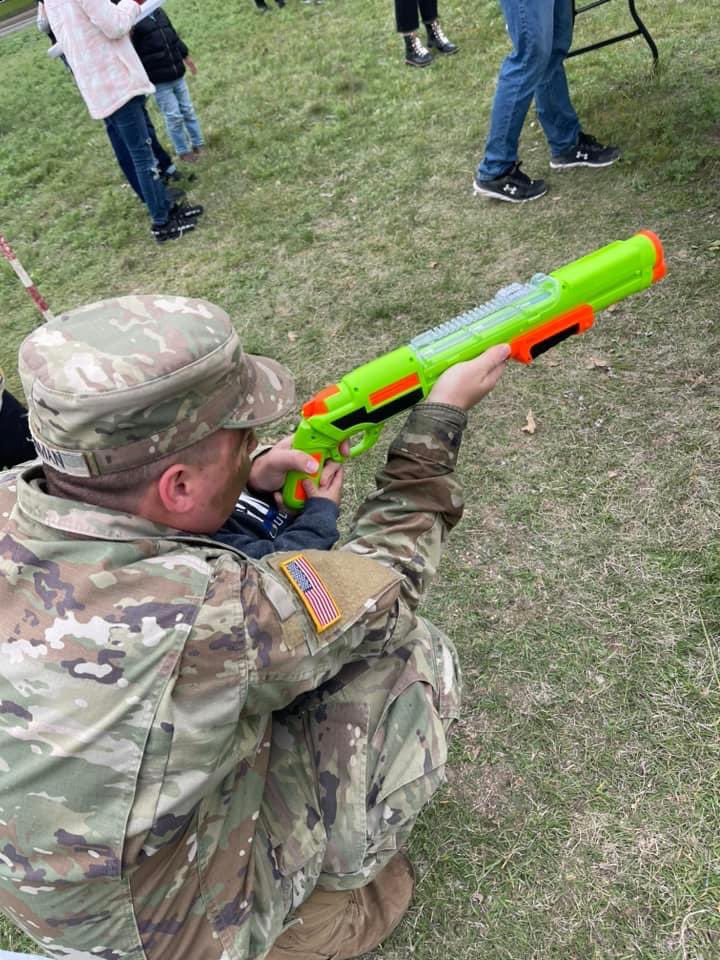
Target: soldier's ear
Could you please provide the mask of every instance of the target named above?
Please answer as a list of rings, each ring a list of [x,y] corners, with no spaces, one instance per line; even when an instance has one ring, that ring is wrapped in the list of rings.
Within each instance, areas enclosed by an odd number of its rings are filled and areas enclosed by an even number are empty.
[[[196,465],[183,463],[174,463],[165,470],[155,482],[155,491],[160,504],[167,513],[181,516],[189,513],[197,508],[201,492],[199,478],[200,471]]]

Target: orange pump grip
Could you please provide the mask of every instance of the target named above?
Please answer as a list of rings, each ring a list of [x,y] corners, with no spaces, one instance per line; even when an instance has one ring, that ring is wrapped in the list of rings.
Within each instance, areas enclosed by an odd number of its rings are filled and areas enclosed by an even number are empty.
[[[511,351],[510,356],[517,361],[528,364],[536,357],[570,336],[584,332],[592,326],[594,319],[594,313],[592,307],[588,304],[582,304],[566,313],[554,318],[549,322],[522,335],[511,341]]]

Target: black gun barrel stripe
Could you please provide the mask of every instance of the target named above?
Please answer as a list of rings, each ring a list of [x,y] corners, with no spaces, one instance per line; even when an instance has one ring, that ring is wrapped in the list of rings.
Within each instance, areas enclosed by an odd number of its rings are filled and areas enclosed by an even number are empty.
[[[421,389],[417,389],[371,411],[368,411],[364,408],[356,410],[331,422],[334,427],[341,430],[345,430],[368,423],[380,423],[398,413],[415,405],[423,399],[423,393]]]
[[[530,356],[534,358],[545,352],[572,335],[579,334],[579,325],[576,324],[533,345],[530,349]]]

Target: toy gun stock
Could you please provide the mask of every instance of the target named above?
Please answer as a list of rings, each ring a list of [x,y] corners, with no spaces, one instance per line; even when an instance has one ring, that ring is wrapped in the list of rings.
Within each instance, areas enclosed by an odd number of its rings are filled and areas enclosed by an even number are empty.
[[[456,363],[473,359],[496,344],[510,343],[512,358],[525,364],[571,335],[582,333],[592,325],[595,313],[660,280],[667,271],[660,239],[651,231],[642,231],[625,241],[616,241],[547,275],[537,274],[526,284],[513,284],[500,290],[492,300],[413,338],[410,343],[362,365],[313,396],[302,408],[302,419],[294,435],[292,448],[303,450],[319,463],[318,475],[326,459],[345,460],[339,448],[342,441],[350,441],[349,458],[358,456],[374,446],[387,420],[423,400],[441,374]],[[283,498],[288,508],[302,508],[305,498],[302,482],[306,475],[290,472],[283,488]]]

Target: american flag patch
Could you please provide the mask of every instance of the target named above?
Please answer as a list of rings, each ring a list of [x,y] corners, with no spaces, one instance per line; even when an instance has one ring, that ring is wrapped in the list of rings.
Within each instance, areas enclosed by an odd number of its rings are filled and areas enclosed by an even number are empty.
[[[307,609],[319,633],[325,630],[337,622],[341,616],[341,612],[332,596],[309,561],[301,553],[280,563],[280,566]]]

